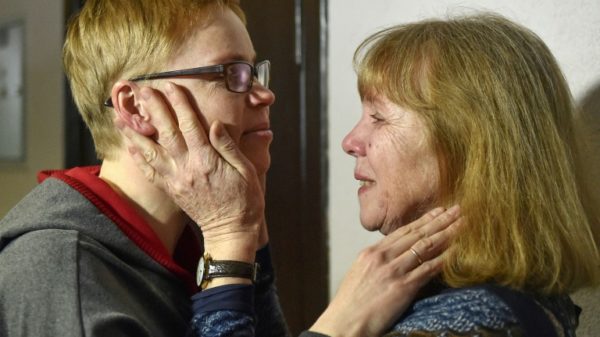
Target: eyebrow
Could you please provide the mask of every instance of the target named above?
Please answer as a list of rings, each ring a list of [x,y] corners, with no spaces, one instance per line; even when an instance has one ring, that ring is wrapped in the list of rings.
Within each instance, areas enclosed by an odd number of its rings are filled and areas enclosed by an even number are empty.
[[[219,60],[214,64],[221,63],[225,63],[235,61],[241,61],[248,62],[252,64],[256,64],[256,54],[252,52],[252,56],[249,59],[243,55],[238,53],[233,53],[231,54],[227,54],[216,59],[217,60]]]

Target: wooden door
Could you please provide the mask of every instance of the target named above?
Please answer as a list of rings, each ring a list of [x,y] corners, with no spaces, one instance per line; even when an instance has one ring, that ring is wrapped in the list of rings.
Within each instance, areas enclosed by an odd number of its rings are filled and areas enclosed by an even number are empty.
[[[247,14],[248,28],[259,59],[268,58],[272,61],[271,86],[276,95],[276,102],[271,108],[271,120],[275,138],[271,147],[272,165],[269,171],[266,200],[268,221],[281,300],[287,320],[294,335],[313,324],[328,302],[328,253],[326,246],[327,161],[325,156],[327,152],[326,112],[324,108],[326,83],[324,67],[325,31],[320,22],[324,22],[326,0],[242,0],[241,4]]]

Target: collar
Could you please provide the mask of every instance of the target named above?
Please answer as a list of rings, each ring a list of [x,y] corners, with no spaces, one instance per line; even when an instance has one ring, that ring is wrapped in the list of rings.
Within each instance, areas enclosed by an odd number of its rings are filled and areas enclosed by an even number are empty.
[[[88,166],[86,167],[77,167],[67,170],[53,170],[38,172],[38,179],[40,183],[50,177],[62,180],[80,193],[116,224],[121,231],[143,251],[158,263],[175,275],[184,282],[191,295],[199,291],[195,281],[195,271],[201,252],[201,244],[192,225],[186,226],[172,257],[158,236],[151,227],[136,210],[131,203],[116,192],[106,182],[99,178],[100,166]]]

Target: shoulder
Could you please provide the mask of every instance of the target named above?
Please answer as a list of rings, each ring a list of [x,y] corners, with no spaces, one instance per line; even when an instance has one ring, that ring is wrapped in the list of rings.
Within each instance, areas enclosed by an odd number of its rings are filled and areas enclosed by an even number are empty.
[[[5,240],[4,244],[0,250],[0,263],[5,263],[9,262],[13,263],[10,267],[21,269],[28,266],[33,265],[37,267],[41,264],[51,263],[55,265],[68,264],[73,261],[64,261],[70,257],[75,258],[79,239],[79,234],[76,230],[56,229],[39,229],[23,233],[13,238]]]
[[[83,223],[89,222],[97,212],[94,207],[83,195],[60,180],[50,178],[34,188],[7,213],[5,217],[0,220],[0,249],[5,241],[29,232],[45,229],[81,228]]]
[[[450,331],[458,333],[464,333],[481,330],[506,330],[518,325],[518,320],[508,306],[497,296],[486,288],[479,287],[455,289],[417,301],[413,305],[394,327],[395,331],[405,332],[416,331]]]
[[[5,326],[0,323],[0,335],[9,335],[23,333],[22,328],[26,327],[31,336],[47,336],[51,335],[70,336],[79,336],[77,328],[81,326],[78,296],[78,277],[76,264],[78,245],[78,235],[75,231],[57,230],[39,230],[24,234],[10,241],[0,252],[0,316],[0,321],[6,322]],[[51,324],[47,322],[61,322],[61,324]]]
[[[47,285],[58,288],[62,286],[73,286],[71,281],[66,284],[70,276],[75,283],[77,270],[76,263],[78,256],[79,235],[76,231],[56,229],[43,229],[25,233],[7,243],[0,251],[0,283],[2,287],[7,286],[22,288],[42,290]]]
[[[0,248],[0,292],[4,289],[23,289],[30,299],[34,299],[36,294],[40,297],[45,297],[59,290],[70,293],[76,293],[85,273],[90,274],[95,266],[111,264],[116,258],[109,259],[114,255],[107,247],[76,229],[56,228],[46,228],[28,231],[6,241]]]
[[[189,321],[188,298],[184,288],[172,277],[157,276],[152,268],[137,265],[138,259],[129,264],[128,256],[123,259],[101,243],[79,231],[67,229],[44,229],[26,233],[10,241],[0,252],[0,322],[10,322],[7,326],[0,325],[0,336],[11,335],[26,326],[33,336],[124,336],[126,331],[133,336],[160,336],[183,335]],[[47,322],[61,322],[54,324]]]

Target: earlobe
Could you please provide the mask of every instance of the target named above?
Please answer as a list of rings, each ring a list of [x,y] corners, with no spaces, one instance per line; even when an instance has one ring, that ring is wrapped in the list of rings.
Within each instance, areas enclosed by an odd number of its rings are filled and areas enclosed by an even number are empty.
[[[113,104],[116,118],[120,123],[145,136],[151,136],[155,134],[156,130],[150,122],[150,116],[141,104],[139,104],[141,96],[140,93],[140,89],[134,82],[130,81],[120,80],[114,84],[111,93],[111,97]]]

